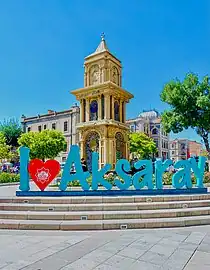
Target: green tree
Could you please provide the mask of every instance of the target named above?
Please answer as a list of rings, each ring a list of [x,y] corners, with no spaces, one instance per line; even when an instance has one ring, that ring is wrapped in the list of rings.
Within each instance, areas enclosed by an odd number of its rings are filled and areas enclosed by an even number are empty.
[[[176,133],[180,132],[190,127],[194,129],[202,138],[205,145],[207,151],[210,153],[209,139],[210,125],[210,85],[208,76],[204,77],[202,81],[200,81],[197,75],[191,73],[186,75],[183,81],[173,80],[166,84],[161,94],[161,100],[166,103],[170,105],[170,109],[165,111],[162,115],[162,122],[164,126],[165,131],[169,133],[172,131]]]
[[[6,159],[10,158],[10,148],[6,143],[6,139],[3,133],[1,131],[0,134],[0,159]]]
[[[209,158],[210,157],[210,153],[208,151],[204,150],[202,150],[200,154],[200,156],[203,156]]]
[[[53,159],[61,152],[66,150],[66,141],[64,136],[61,132],[54,130],[45,130],[41,132],[31,132],[22,134],[18,140],[19,145],[21,146],[25,146],[29,148],[30,148],[30,158],[35,159],[33,158],[43,159],[41,160],[49,159]]]
[[[130,148],[130,152],[133,153],[139,157],[137,158],[146,159],[147,159],[151,157],[151,155],[157,153],[157,148],[155,143],[152,138],[148,137],[145,133],[131,133],[129,136]]]
[[[1,124],[0,122],[0,133],[1,131],[4,135],[5,136],[7,145],[12,145],[10,146],[17,147],[18,145],[18,139],[20,136],[22,132],[21,126],[18,120],[13,118],[12,118],[8,120],[4,120]]]

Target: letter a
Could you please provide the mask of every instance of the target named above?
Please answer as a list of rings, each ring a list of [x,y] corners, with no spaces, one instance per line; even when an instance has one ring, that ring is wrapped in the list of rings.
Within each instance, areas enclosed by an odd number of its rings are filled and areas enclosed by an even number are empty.
[[[86,180],[90,175],[90,173],[88,172],[83,172],[83,171],[80,159],[79,148],[77,145],[72,145],[65,165],[64,168],[61,180],[60,185],[59,187],[61,191],[65,191],[67,187],[69,182],[71,182],[75,180],[79,180],[80,183],[83,190],[89,190],[90,187]],[[75,174],[70,174],[70,170],[73,163],[74,163],[76,172]]]
[[[180,160],[175,163],[174,168],[179,169],[177,168],[181,169],[173,175],[172,180],[172,184],[174,188],[179,189],[184,188],[182,187],[186,186],[186,188],[192,188],[191,171],[190,162],[187,160]]]
[[[144,168],[140,171],[134,174],[132,178],[134,187],[138,190],[146,186],[149,188],[147,189],[153,189],[152,174],[152,162],[149,160],[138,160],[134,165],[134,166],[137,170],[142,167]],[[139,179],[141,179],[142,177],[142,181],[140,183]]]

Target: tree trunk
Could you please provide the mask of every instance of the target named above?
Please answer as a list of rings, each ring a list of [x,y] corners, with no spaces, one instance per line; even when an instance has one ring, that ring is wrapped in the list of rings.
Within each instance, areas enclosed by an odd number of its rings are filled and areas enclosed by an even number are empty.
[[[210,147],[208,137],[208,133],[206,133],[206,134],[202,136],[206,149],[210,155]]]

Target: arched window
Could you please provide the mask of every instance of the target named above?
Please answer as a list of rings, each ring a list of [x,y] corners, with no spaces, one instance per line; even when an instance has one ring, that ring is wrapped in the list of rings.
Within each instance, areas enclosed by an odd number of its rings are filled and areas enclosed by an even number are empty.
[[[87,136],[85,142],[85,148],[86,160],[89,172],[90,171],[92,171],[92,153],[95,152],[99,152],[99,143],[100,137],[98,133],[94,131],[91,131]]]
[[[98,120],[98,104],[96,100],[92,100],[90,104],[90,121]]]
[[[152,131],[153,136],[154,135],[158,134],[158,132],[157,128],[154,128]]]
[[[116,160],[117,160],[121,159],[125,157],[125,146],[124,139],[122,133],[118,132],[117,132],[115,136],[116,144]]]
[[[120,112],[119,103],[120,102],[116,101],[114,103],[114,120],[119,121],[120,121]]]

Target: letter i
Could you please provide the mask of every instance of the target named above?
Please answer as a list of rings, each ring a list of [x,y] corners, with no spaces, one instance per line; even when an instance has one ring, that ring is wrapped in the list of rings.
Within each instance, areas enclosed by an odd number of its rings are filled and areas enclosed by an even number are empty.
[[[29,157],[30,149],[26,147],[20,147],[20,184],[19,189],[22,191],[28,191],[30,190],[29,181],[28,165],[29,161]]]

